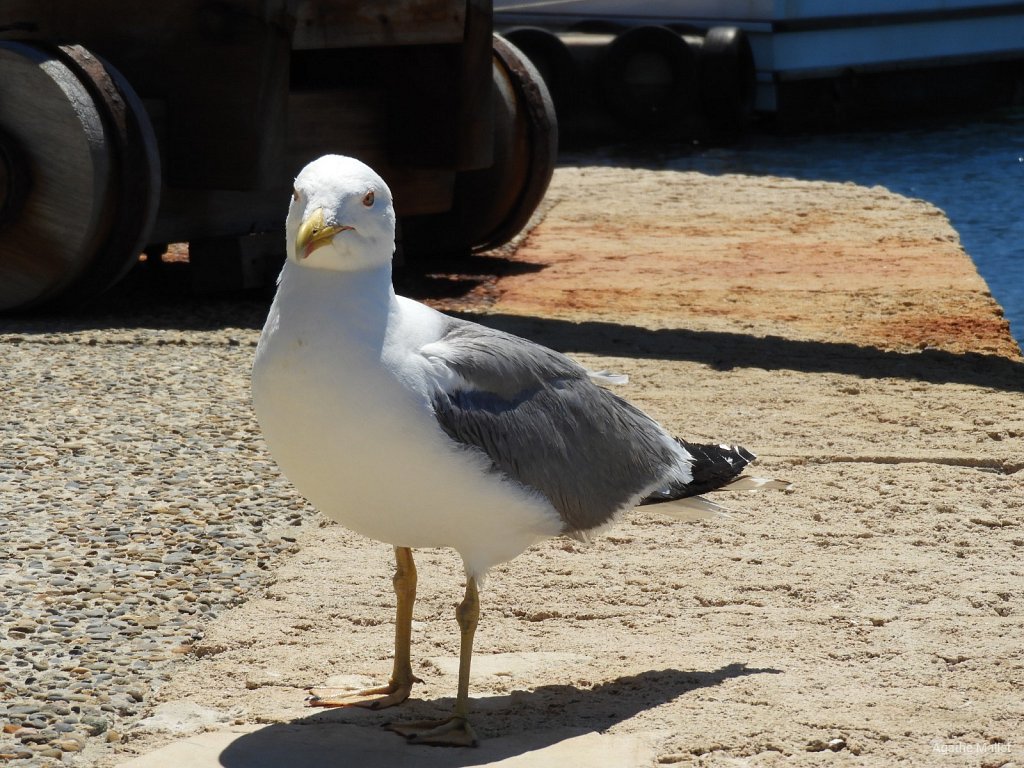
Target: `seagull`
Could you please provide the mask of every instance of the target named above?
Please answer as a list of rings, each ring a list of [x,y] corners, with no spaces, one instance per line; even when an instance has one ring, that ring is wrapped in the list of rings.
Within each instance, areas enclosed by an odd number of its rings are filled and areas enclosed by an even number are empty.
[[[479,585],[488,571],[545,539],[564,535],[587,542],[639,504],[650,504],[680,520],[716,517],[724,508],[698,495],[712,490],[787,487],[787,483],[740,475],[755,456],[740,446],[690,443],[672,436],[649,416],[608,389],[626,379],[613,373],[589,371],[568,357],[526,339],[446,315],[394,292],[391,269],[397,223],[391,192],[380,175],[356,159],[330,154],[308,164],[297,176],[286,220],[287,258],[255,354],[252,375],[253,406],[268,447],[286,477],[320,512],[355,532],[394,547],[396,566],[393,582],[397,605],[393,672],[387,685],[346,695],[313,692],[310,705],[381,708],[403,703],[417,681],[411,666],[411,626],[417,578],[412,549],[450,546],[462,557],[466,579],[464,596],[455,613],[460,633],[459,677],[454,713],[442,721],[395,722],[388,726],[414,743],[465,746],[478,743],[469,719],[469,678],[474,634],[479,620]]]

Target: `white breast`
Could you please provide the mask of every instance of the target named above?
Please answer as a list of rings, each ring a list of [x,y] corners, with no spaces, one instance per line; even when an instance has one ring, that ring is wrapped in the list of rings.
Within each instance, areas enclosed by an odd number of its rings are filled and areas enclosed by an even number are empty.
[[[368,315],[358,307],[366,293],[345,298],[332,293],[330,303],[315,307],[307,291],[300,312],[280,302],[288,296],[283,283],[260,341],[253,371],[254,407],[269,448],[291,483],[325,515],[364,535],[394,545],[414,547],[451,546],[460,552],[470,573],[481,574],[495,564],[512,558],[536,541],[557,534],[561,526],[558,516],[544,498],[496,475],[484,456],[456,446],[437,425],[429,405],[429,370],[415,350],[437,336],[440,316],[422,305],[393,297],[384,315],[386,333],[368,333],[359,325]],[[349,323],[344,316],[354,312],[358,318]]]

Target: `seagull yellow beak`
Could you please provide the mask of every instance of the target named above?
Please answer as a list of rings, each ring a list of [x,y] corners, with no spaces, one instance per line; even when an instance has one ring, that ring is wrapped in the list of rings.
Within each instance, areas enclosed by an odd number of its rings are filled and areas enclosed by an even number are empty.
[[[324,212],[323,208],[318,208],[301,223],[296,240],[296,254],[302,259],[306,258],[318,248],[329,244],[334,236],[340,232],[353,229],[353,227],[345,225],[329,225],[325,223]]]

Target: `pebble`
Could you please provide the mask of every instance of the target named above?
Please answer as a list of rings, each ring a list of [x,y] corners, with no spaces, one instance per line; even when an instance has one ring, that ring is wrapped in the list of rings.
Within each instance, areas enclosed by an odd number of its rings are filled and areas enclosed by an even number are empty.
[[[39,729],[34,726],[29,727],[24,727],[15,733],[15,737],[24,744],[43,743],[48,743],[57,738],[57,731],[46,728]]]
[[[77,738],[65,738],[52,742],[52,745],[62,752],[77,752],[82,750],[84,746],[84,740]]]
[[[0,327],[0,391],[4,391],[4,419],[0,421],[0,551],[10,554],[0,562],[0,686],[5,693],[0,706],[0,754],[28,766],[73,762],[90,742],[112,750],[134,723],[148,714],[148,700],[189,648],[202,638],[205,623],[260,589],[275,559],[294,551],[294,544],[280,534],[316,515],[282,478],[265,447],[252,414],[248,381],[253,351],[267,306],[256,302],[213,303],[200,306],[135,309],[127,315],[7,319]]]

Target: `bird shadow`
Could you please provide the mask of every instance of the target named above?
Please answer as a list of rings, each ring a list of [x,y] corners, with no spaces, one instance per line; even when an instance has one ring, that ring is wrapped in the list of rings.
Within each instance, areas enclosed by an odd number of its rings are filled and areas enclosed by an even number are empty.
[[[359,765],[365,767],[413,765],[434,768],[455,768],[487,764],[551,746],[568,739],[590,733],[597,733],[695,690],[714,687],[733,679],[762,674],[782,674],[782,669],[749,667],[743,663],[732,663],[712,671],[652,670],[586,688],[570,685],[544,685],[531,690],[473,699],[474,725],[482,739],[479,748],[426,749],[407,745],[400,736],[378,726],[392,720],[410,720],[446,717],[454,702],[449,697],[428,701],[410,700],[403,705],[401,718],[355,708],[329,710],[283,724],[271,725],[236,738],[218,756],[223,768],[250,768],[305,764]]]

